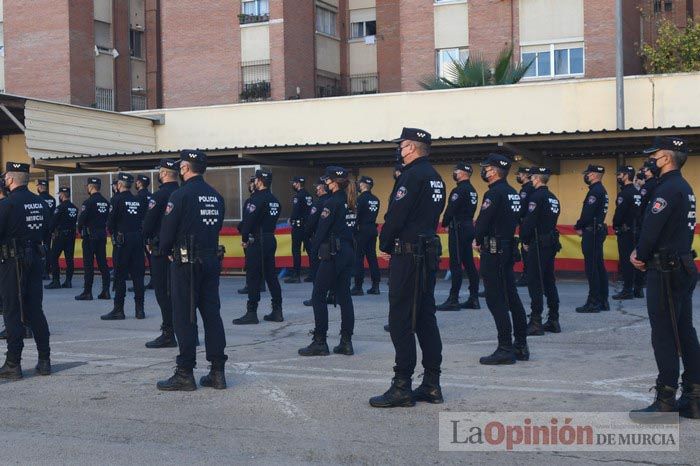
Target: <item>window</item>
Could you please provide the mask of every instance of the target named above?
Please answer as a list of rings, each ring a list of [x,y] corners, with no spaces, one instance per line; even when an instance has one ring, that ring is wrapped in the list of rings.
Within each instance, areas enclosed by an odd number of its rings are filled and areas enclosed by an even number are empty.
[[[349,76],[350,92],[351,95],[364,94],[372,94],[378,92],[378,75],[374,72],[369,74],[361,74]]]
[[[144,35],[143,31],[131,29],[130,34],[130,52],[132,57],[137,58],[143,58],[143,37]]]
[[[673,8],[673,2],[670,0],[666,0],[664,3],[664,11],[667,12],[672,12]]]
[[[316,7],[316,31],[325,34],[333,36],[337,36],[336,23],[337,13],[328,9],[320,7]]]
[[[241,63],[241,76],[242,74],[241,91],[239,96],[240,102],[246,102],[266,100],[271,97],[270,70],[270,60],[263,60],[261,61],[251,61]]]
[[[372,36],[376,35],[376,21],[367,21],[363,22],[355,22],[351,23],[351,39],[357,38],[361,38],[367,36]]]
[[[453,62],[456,61],[462,63],[466,62],[468,58],[468,48],[449,48],[447,49],[440,49],[436,51],[436,73],[438,77],[446,77],[453,68]]]
[[[94,21],[95,35],[95,43],[99,48],[107,50],[111,50],[113,47],[111,25],[112,24],[100,21]]]
[[[251,15],[255,16],[264,15],[269,15],[269,0],[244,0],[242,3],[242,13],[246,15]]]
[[[543,50],[531,51],[523,51],[521,54],[521,60],[523,64],[531,64],[525,76],[526,78],[547,77],[556,77],[584,75],[584,54],[583,47],[562,46],[551,44],[547,50],[546,47],[538,47]]]

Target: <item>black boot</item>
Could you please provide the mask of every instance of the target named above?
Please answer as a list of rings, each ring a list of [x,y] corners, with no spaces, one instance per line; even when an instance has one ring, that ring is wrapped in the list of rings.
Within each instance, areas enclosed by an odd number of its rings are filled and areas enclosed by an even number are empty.
[[[209,374],[201,377],[200,380],[200,385],[203,387],[209,387],[217,389],[225,389],[227,386],[225,377],[224,364],[223,362],[211,363]]]
[[[50,358],[39,358],[36,366],[35,367],[35,374],[43,376],[47,376],[51,374],[51,367]]]
[[[300,275],[295,272],[294,273],[293,273],[289,277],[285,278],[284,283],[301,283]]]
[[[146,315],[145,317],[144,302],[142,301],[135,303],[135,318],[138,319],[145,319]]]
[[[460,310],[460,304],[458,300],[458,296],[456,295],[450,294],[446,300],[435,308],[439,311],[456,311]]]
[[[174,335],[173,329],[167,328],[163,326],[161,328],[161,335],[153,340],[146,343],[145,346],[148,348],[157,348],[176,347],[178,346]]]
[[[339,343],[340,344],[333,348],[333,353],[338,354],[349,355],[353,355],[354,351],[350,335],[346,335],[341,333],[341,338]]]
[[[302,348],[298,350],[298,354],[302,356],[326,356],[330,354],[328,346],[326,341],[326,337],[316,334],[315,333],[311,344],[306,347]]]
[[[351,289],[350,294],[353,296],[360,296],[364,295],[364,292],[362,288],[361,284],[356,283],[354,287]]]
[[[72,288],[72,279],[66,279],[62,285],[61,284],[61,288],[68,288],[68,289]]]
[[[525,274],[523,273],[522,272],[519,278],[515,283],[516,287],[526,287],[527,285],[527,278]]]
[[[14,362],[6,359],[5,363],[0,369],[0,379],[17,380],[22,379],[23,377],[21,366],[19,362]]]
[[[516,361],[516,355],[513,347],[503,346],[499,345],[495,352],[488,356],[481,357],[479,361],[481,365],[499,365],[514,364]]]
[[[100,300],[110,300],[111,298],[109,288],[109,284],[106,285],[108,286],[103,286],[102,291],[98,296],[99,301]]]
[[[237,291],[238,294],[247,295],[248,293],[248,289],[247,285]]]
[[[576,308],[574,312],[581,313],[597,313],[601,312],[602,308],[598,303],[589,296],[585,304]]]
[[[678,400],[677,406],[678,406],[680,416],[692,419],[700,419],[700,384],[694,384],[687,382],[682,382],[682,393]]]
[[[486,296],[486,291],[484,290],[478,292],[478,297],[485,298]]]
[[[24,325],[24,339],[32,339],[33,337],[33,333],[30,327],[26,325]]]
[[[543,330],[546,332],[556,333],[560,333],[561,332],[561,328],[558,320],[552,319],[550,316],[543,326]]]
[[[313,306],[313,303],[311,299],[308,299],[303,301],[303,305],[309,307]]]
[[[643,288],[638,288],[634,290],[634,298],[644,298],[645,296]]]
[[[614,300],[629,300],[634,299],[634,294],[632,290],[625,290],[623,289],[622,291],[618,293],[613,295],[611,298]]]
[[[173,376],[166,380],[157,382],[157,389],[164,391],[192,391],[196,390],[197,386],[194,378],[192,369],[186,369],[177,367]]]
[[[372,407],[382,408],[399,407],[410,407],[415,406],[415,402],[411,388],[411,378],[401,378],[397,376],[392,381],[390,388],[382,395],[373,397],[368,401]]]
[[[85,290],[80,294],[76,296],[75,295],[75,300],[81,301],[88,300],[92,300],[94,299],[92,294],[91,291]]]
[[[516,341],[513,346],[516,360],[521,361],[528,361],[530,356],[529,348],[526,341],[520,342]]]
[[[124,320],[125,318],[124,309],[123,304],[115,304],[113,310],[107,314],[101,316],[101,320]]]
[[[45,289],[60,289],[61,287],[60,281],[57,279],[53,279],[50,283],[44,286]]]
[[[427,371],[426,369],[421,385],[414,390],[413,391],[413,397],[416,402],[421,401],[436,404],[442,404],[444,401],[439,383],[439,374],[432,371]]]
[[[480,305],[479,301],[478,296],[472,295],[470,295],[468,299],[464,302],[460,304],[460,308],[465,309],[473,309],[477,310],[480,309]]]
[[[277,302],[273,301],[272,304],[272,313],[268,314],[263,317],[265,321],[278,322],[282,322],[284,321],[281,302]]]
[[[390,332],[390,328],[389,324],[385,324],[384,326],[384,330],[387,332]]]
[[[664,413],[678,412],[678,408],[676,400],[676,389],[674,388],[657,383],[656,387],[651,387],[650,391],[656,389],[656,396],[654,401],[650,406],[641,409],[633,410],[629,413],[630,418],[635,422],[642,423],[653,423],[657,421],[658,417]]]
[[[154,288],[153,284],[152,283],[152,279],[149,279],[149,281],[145,286],[144,288],[147,290],[153,290]]]
[[[0,339],[5,340],[7,339],[7,330],[4,328],[0,333]]]
[[[237,319],[234,319],[232,323],[235,325],[244,325],[259,324],[259,320],[257,314],[258,303],[254,302],[248,301],[246,314],[241,317]]]
[[[607,298],[602,301],[598,303],[598,305],[601,311],[610,311],[610,306],[609,302],[607,299]]]
[[[306,276],[303,281],[307,283],[313,283],[314,281],[314,277],[310,274]]]
[[[540,336],[544,335],[544,331],[542,325],[542,319],[541,314],[537,314],[533,312],[530,317],[530,321],[527,328],[527,336]]]
[[[370,295],[380,295],[379,282],[373,282],[373,283],[370,289],[369,289],[365,292]]]

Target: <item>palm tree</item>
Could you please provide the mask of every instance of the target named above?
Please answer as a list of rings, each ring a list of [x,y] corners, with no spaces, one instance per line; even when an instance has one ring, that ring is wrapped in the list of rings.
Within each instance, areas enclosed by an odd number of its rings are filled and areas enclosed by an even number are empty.
[[[519,82],[525,75],[531,66],[532,62],[526,64],[520,63],[513,64],[513,48],[512,46],[501,51],[496,60],[493,67],[479,54],[472,54],[466,61],[452,60],[452,63],[447,65],[445,77],[433,77],[421,80],[419,84],[425,89],[429,90],[459,88],[495,85],[513,84]]]

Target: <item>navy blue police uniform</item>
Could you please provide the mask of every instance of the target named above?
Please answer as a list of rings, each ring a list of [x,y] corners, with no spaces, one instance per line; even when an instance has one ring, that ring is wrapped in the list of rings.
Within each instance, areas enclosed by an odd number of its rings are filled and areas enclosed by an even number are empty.
[[[292,199],[292,210],[289,221],[291,229],[293,267],[293,275],[285,280],[286,283],[296,283],[300,282],[301,266],[301,247],[304,246],[304,250],[308,253],[310,248],[305,231],[305,227],[313,202],[313,198],[303,186],[306,178],[300,176],[292,178],[292,182],[300,183],[301,186],[295,193]]]
[[[696,199],[691,186],[683,177],[679,166],[661,175],[650,202],[636,249],[636,259],[645,263],[648,270],[647,279],[647,306],[651,329],[652,345],[659,373],[656,382],[657,397],[652,405],[636,412],[679,411],[681,416],[698,419],[700,415],[700,346],[692,318],[693,311],[692,296],[697,280],[697,269],[694,261],[695,254],[692,248],[696,222]],[[685,140],[674,137],[657,137],[652,147],[645,151],[652,159],[660,159],[664,156],[656,157],[659,150],[672,151],[688,154]],[[680,371],[679,356],[683,363],[682,384],[683,392],[677,403],[675,397]],[[659,173],[654,160],[654,170]]]
[[[102,287],[98,299],[111,299],[109,291],[110,283],[110,276],[106,253],[107,229],[107,220],[109,215],[110,205],[106,198],[99,191],[102,183],[100,178],[92,177],[87,179],[87,185],[92,185],[96,188],[83,203],[78,218],[78,229],[82,239],[84,279],[84,292],[80,295],[76,296],[76,300],[92,300],[92,288],[94,277],[94,263],[96,262],[101,275]]]
[[[590,184],[588,191],[584,199],[580,216],[573,228],[581,233],[585,272],[589,287],[589,292],[586,304],[575,309],[577,313],[594,313],[609,310],[608,294],[609,296],[608,274],[604,264],[603,245],[607,235],[607,225],[604,223],[608,208],[608,194],[600,180]],[[605,173],[604,167],[597,165],[589,165],[583,173],[585,182],[589,183],[587,176],[591,173]]]
[[[402,173],[396,182],[394,194],[384,218],[385,222],[379,236],[379,250],[391,256],[389,267],[389,331],[395,350],[394,378],[391,386],[385,394],[369,399],[372,407],[414,406],[415,401],[428,401],[439,404],[443,400],[439,383],[442,359],[442,343],[437,323],[434,292],[441,251],[440,241],[437,232],[438,222],[446,201],[446,190],[444,181],[430,163],[428,155],[432,140],[429,132],[416,128],[404,128],[400,137],[394,141],[397,145],[397,161],[402,163],[409,154],[418,156],[408,164],[404,164]],[[421,347],[424,372],[423,383],[411,392],[411,379],[417,362],[416,349],[416,336]]]
[[[526,339],[527,320],[525,311],[516,288],[513,269],[518,250],[514,235],[521,216],[520,196],[507,182],[505,177],[491,182],[483,200],[475,226],[476,243],[480,246],[481,260],[480,270],[484,283],[486,294],[486,302],[495,322],[498,335],[498,348],[492,355],[480,358],[480,364],[511,364],[518,360],[529,360],[529,352]],[[505,156],[498,154],[490,154],[482,164],[481,176],[486,182],[485,172],[489,166],[508,172],[512,162]]]
[[[323,207],[325,203],[331,196],[327,189],[323,180],[319,179],[317,185],[323,185],[324,194],[318,197],[312,206],[309,215],[305,228],[305,232],[308,244],[313,244],[315,234]],[[310,263],[309,279],[312,283],[315,279],[319,263],[318,257],[311,253],[309,257]]]
[[[475,237],[474,228],[474,216],[478,203],[478,194],[468,178],[458,182],[456,186],[450,193],[447,203],[447,207],[443,216],[442,223],[443,228],[448,228],[448,244],[450,261],[451,285],[449,295],[446,301],[437,307],[438,310],[457,310],[461,307],[471,309],[480,309],[478,297],[479,279],[478,271],[474,263],[472,244]],[[461,305],[458,300],[463,278],[463,270],[466,271],[469,282],[469,299]],[[471,175],[473,171],[471,165],[464,163],[458,163],[454,169],[453,177],[456,181],[456,171],[462,171]]]
[[[74,253],[78,208],[70,201],[70,188],[62,187],[58,191],[68,198],[60,202],[54,211],[49,227],[52,237],[51,262],[52,282],[44,288],[50,289],[62,287],[67,288],[72,288],[72,279],[74,271]],[[66,263],[66,278],[64,283],[60,285],[60,276],[59,257],[63,252]]]
[[[17,379],[23,377],[20,364],[25,334],[23,323],[28,324],[32,330],[37,347],[39,362],[35,370],[42,375],[49,375],[50,369],[49,327],[42,308],[43,290],[41,285],[43,244],[47,227],[46,218],[49,210],[41,197],[30,192],[26,185],[14,187],[9,194],[8,199],[0,204],[0,292],[5,309],[3,316],[7,335],[7,345],[6,362],[0,369],[0,378]],[[29,165],[21,163],[7,162],[5,171],[13,173],[29,173]]]
[[[272,312],[264,316],[266,321],[283,322],[281,289],[275,268],[275,257],[277,246],[275,232],[281,208],[278,200],[269,189],[272,182],[272,173],[267,170],[257,170],[255,176],[263,186],[254,193],[247,207],[248,212],[241,224],[240,230],[243,243],[247,251],[247,261],[246,278],[248,286],[248,301],[245,315],[233,321],[234,325],[256,324],[260,322],[257,316],[257,310],[260,299],[260,291],[262,280],[266,282],[271,295]]]
[[[142,212],[144,216],[144,220],[152,200],[152,194],[148,187],[150,184],[151,180],[150,176],[142,175],[137,175],[137,178],[143,187],[137,191],[136,196],[142,203]],[[151,280],[145,287],[149,289],[153,287],[152,280],[152,262],[151,253],[148,248],[144,244],[144,252],[146,259],[148,269],[151,274]],[[144,236],[144,242],[146,239],[144,234]]]
[[[559,233],[556,227],[561,209],[559,199],[551,192],[546,184],[542,184],[528,195],[526,213],[520,229],[520,239],[523,245],[527,247],[527,256],[523,259],[528,262],[528,270],[531,272],[527,275],[529,295],[531,299],[531,310],[530,321],[528,325],[528,335],[541,335],[546,331],[557,333],[561,331],[559,320],[559,297],[555,279],[555,260],[556,254],[561,248],[559,240]],[[529,175],[551,175],[551,170],[545,167],[532,167]],[[548,310],[548,321],[542,326],[543,302],[543,293],[546,298]]]
[[[51,233],[48,228],[56,206],[56,199],[48,193],[49,184],[47,179],[40,179],[36,181],[38,186],[42,186],[45,190],[38,193],[38,195],[46,204],[48,209],[45,220],[46,227],[45,236],[43,239],[45,251],[43,262],[45,262],[44,266],[44,274],[43,272],[44,279],[50,279],[51,255]]]
[[[224,365],[227,358],[224,352],[226,345],[225,333],[220,313],[221,306],[219,289],[223,255],[223,251],[219,246],[219,237],[225,216],[225,202],[222,196],[204,180],[202,175],[206,168],[207,158],[206,153],[196,150],[183,150],[180,157],[180,173],[185,162],[199,173],[189,178],[170,195],[160,229],[160,251],[174,258],[170,268],[172,288],[171,293],[174,329],[179,348],[176,373],[171,379],[157,383],[160,390],[194,390],[196,386],[192,372],[196,364],[196,348],[197,340],[196,309],[202,318],[205,335],[206,358],[211,364],[211,373],[200,380],[201,385],[225,389]]]
[[[160,240],[160,234],[162,222],[171,195],[180,185],[175,181],[160,183],[159,189],[150,198],[148,208],[145,215],[143,225],[143,235],[151,253],[151,278],[157,303],[161,311],[162,322],[161,327],[161,335],[152,341],[146,342],[146,347],[151,348],[173,347],[177,346],[174,334],[171,294],[170,263],[167,252],[162,250]],[[179,170],[179,162],[171,159],[162,159],[157,168],[169,170],[174,173]]]
[[[250,196],[245,200],[242,207],[241,220],[238,224],[237,227],[238,232],[240,233],[244,222],[250,214],[249,210],[249,206],[256,191],[253,185],[255,181],[255,177],[254,175],[249,178],[248,188]],[[245,271],[249,268],[250,264],[248,260],[248,252],[247,248],[242,249],[244,253]],[[248,294],[248,289],[247,276],[244,288],[238,290],[238,294]],[[266,291],[264,276],[261,280],[261,293]]]
[[[380,208],[380,201],[371,191],[375,181],[370,177],[362,176],[358,182],[367,184],[370,189],[358,194],[356,208],[357,214],[355,235],[355,269],[354,286],[356,294],[363,294],[362,287],[364,279],[364,261],[366,257],[369,268],[372,286],[366,293],[371,294],[379,294],[379,283],[381,279],[376,253],[377,239],[378,235],[376,219]]]
[[[144,304],[144,276],[145,270],[144,259],[143,234],[142,236],[143,206],[142,201],[128,190],[117,193],[112,199],[111,209],[108,218],[108,228],[112,236],[113,246],[116,252],[113,256],[115,277],[114,309],[109,313],[100,317],[104,320],[120,320],[125,318],[124,308],[127,274],[131,277],[135,294],[135,314],[137,319],[145,319]],[[118,180],[130,186],[133,181],[133,176],[126,173],[119,173]]]
[[[626,184],[622,184],[616,200],[616,206],[613,221],[613,229],[616,233],[620,268],[623,279],[623,288],[621,292],[612,296],[614,300],[632,299],[636,295],[643,297],[641,288],[633,289],[635,285],[639,283],[637,276],[641,273],[635,269],[628,258],[634,249],[639,228],[641,203],[643,197],[631,181]],[[627,175],[630,181],[634,179],[635,169],[630,166],[625,166],[618,169],[618,175]]]
[[[340,344],[333,349],[334,353],[349,355],[354,353],[351,340],[354,329],[354,309],[350,289],[350,285],[354,262],[352,220],[352,202],[348,197],[345,189],[349,184],[348,171],[341,167],[331,166],[324,171],[324,179],[328,187],[334,182],[338,183],[338,188],[325,203],[319,217],[311,252],[319,257],[319,264],[313,287],[312,298],[315,325],[313,333],[313,341],[309,346],[299,349],[299,354],[303,356],[329,355],[327,342],[328,322],[328,296],[330,291],[341,311]]]
[[[521,200],[520,225],[522,225],[523,218],[527,213],[528,197],[535,189],[531,181],[528,180],[522,184],[519,193]],[[517,286],[527,286],[528,282],[527,274],[528,270],[528,264],[527,257],[528,251],[521,247],[521,251],[523,267],[523,270],[521,275],[516,283]],[[522,174],[531,175],[531,167],[520,167],[517,172]]]

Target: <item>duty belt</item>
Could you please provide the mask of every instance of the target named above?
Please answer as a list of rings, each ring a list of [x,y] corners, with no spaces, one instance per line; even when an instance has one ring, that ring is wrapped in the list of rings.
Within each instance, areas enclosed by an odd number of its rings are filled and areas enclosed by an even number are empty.
[[[590,225],[586,227],[583,229],[586,231],[594,231],[594,226],[592,225]],[[597,226],[596,224],[596,229],[603,229],[606,227],[605,224],[598,224]]]
[[[304,222],[303,221],[302,219],[297,219],[295,220],[291,220],[290,223],[292,226],[297,227],[302,227]]]
[[[633,230],[632,229],[632,228],[625,224],[624,224],[615,229],[616,234],[625,233]]]
[[[397,239],[394,244],[392,255],[407,255],[416,253],[418,251],[418,247],[415,243],[404,242]]]
[[[173,257],[175,261],[181,264],[192,263],[200,263],[207,259],[217,258],[222,259],[226,249],[222,246],[218,246],[217,248],[194,248],[194,250],[190,250],[185,246],[175,246]]]
[[[667,252],[654,254],[652,260],[647,265],[648,269],[652,270],[665,271],[675,270],[684,264],[694,264],[694,260],[697,255],[694,250],[690,252],[681,254]]]
[[[504,249],[506,249],[514,243],[514,239],[508,238],[502,238],[491,236],[486,236],[483,241],[481,245],[481,251],[492,254],[502,253]]]

